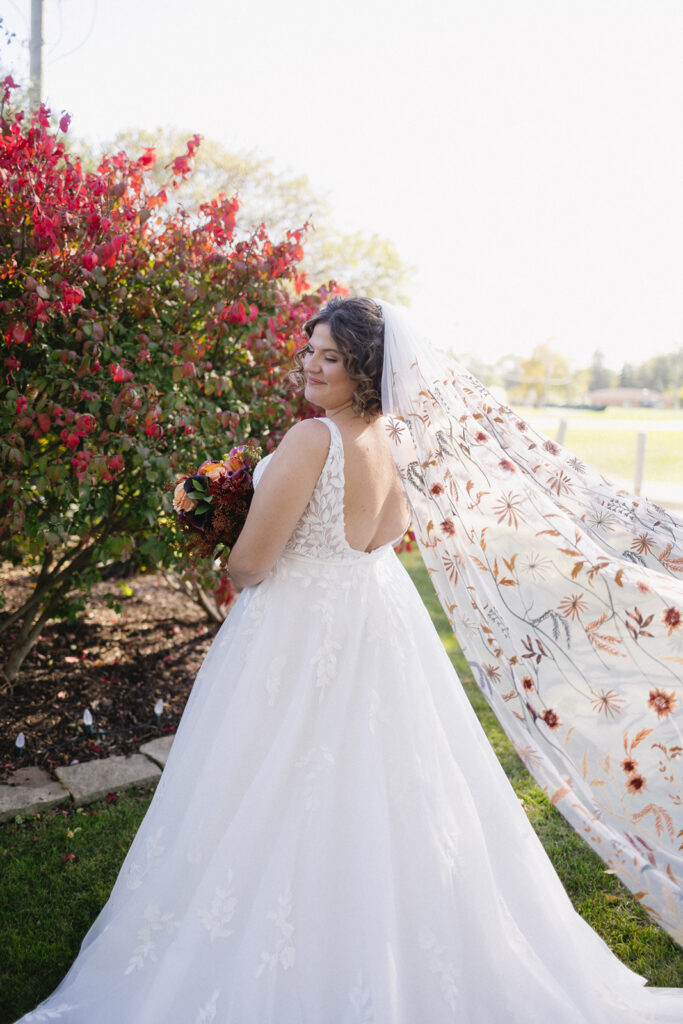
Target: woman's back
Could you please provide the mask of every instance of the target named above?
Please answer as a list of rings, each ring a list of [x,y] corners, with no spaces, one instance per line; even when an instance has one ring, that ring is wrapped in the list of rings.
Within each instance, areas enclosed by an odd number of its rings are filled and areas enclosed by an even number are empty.
[[[410,518],[393,457],[389,446],[384,418],[380,417],[370,422],[360,419],[338,422],[344,449],[344,467],[345,481],[344,510],[345,532],[348,544],[357,551],[370,551],[400,537],[407,528]]]

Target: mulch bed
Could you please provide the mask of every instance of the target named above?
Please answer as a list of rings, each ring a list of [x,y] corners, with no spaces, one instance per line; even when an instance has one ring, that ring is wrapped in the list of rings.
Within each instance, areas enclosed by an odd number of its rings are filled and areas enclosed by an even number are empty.
[[[11,694],[0,695],[0,778],[6,781],[17,768],[36,764],[53,772],[58,766],[137,751],[141,743],[176,730],[199,666],[218,628],[187,596],[172,589],[161,575],[151,573],[120,581],[112,580],[96,586],[76,622],[50,622],[25,662]],[[0,565],[0,584],[7,597],[5,612],[19,606],[31,589],[26,571]],[[105,603],[104,594],[116,592],[122,607],[119,615]],[[86,735],[82,713],[88,707],[93,715],[93,736]],[[25,736],[25,754],[18,759],[14,740],[21,731]],[[161,696],[165,707],[159,723],[153,721],[154,704]]]

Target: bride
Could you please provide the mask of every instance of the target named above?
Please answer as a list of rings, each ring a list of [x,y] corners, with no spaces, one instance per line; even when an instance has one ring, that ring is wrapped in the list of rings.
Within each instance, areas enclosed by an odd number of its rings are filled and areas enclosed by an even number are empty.
[[[305,396],[326,415],[296,424],[257,469],[253,507],[230,557],[229,572],[242,592],[210,649],[195,682],[161,780],[106,905],[86,936],[75,962],[55,992],[21,1022],[56,1021],[72,1024],[415,1024],[618,1024],[683,1021],[683,990],[650,988],[620,962],[575,911],[490,748],[419,597],[392,548],[412,516],[441,598],[456,623],[485,613],[492,637],[486,665],[473,650],[473,670],[486,672],[493,706],[523,664],[519,693],[503,693],[505,707],[526,696],[529,711],[518,710],[516,738],[551,775],[561,773],[583,808],[590,800],[570,776],[570,741],[557,754],[556,729],[572,715],[569,700],[562,706],[537,639],[575,697],[578,677],[543,634],[533,583],[526,588],[526,615],[494,598],[501,573],[476,569],[492,588],[487,596],[465,571],[474,535],[459,517],[471,505],[479,516],[485,497],[476,493],[498,430],[504,429],[470,378],[466,390],[480,405],[475,424],[487,451],[460,445],[455,429],[443,433],[443,408],[456,402],[443,375],[413,388],[412,405],[401,397],[419,361],[399,313],[387,303],[335,298],[306,325],[308,343],[297,359]],[[534,657],[513,662],[508,680],[495,677],[521,621]],[[510,468],[498,466],[497,474],[527,473],[524,452],[509,443]],[[513,557],[501,547],[509,579],[520,580]],[[566,492],[558,515],[580,517]],[[681,588],[666,590],[664,605],[673,609]],[[526,512],[509,491],[513,519]],[[617,829],[601,810],[600,828]],[[556,707],[544,706],[546,688]]]

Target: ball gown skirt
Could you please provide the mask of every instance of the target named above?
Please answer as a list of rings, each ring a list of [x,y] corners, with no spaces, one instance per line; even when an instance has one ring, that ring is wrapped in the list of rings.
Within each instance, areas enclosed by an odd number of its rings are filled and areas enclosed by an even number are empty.
[[[340,534],[333,502],[316,502],[304,528],[261,585],[245,589],[217,635],[197,677],[161,779],[106,905],[87,934],[75,962],[55,992],[21,1022],[54,1021],[76,1024],[532,1024],[627,1024],[683,1021],[683,990],[645,988],[645,981],[626,968],[575,911],[485,737],[415,587],[389,544],[369,554],[353,552]],[[330,426],[333,443],[318,487],[339,499],[340,440]],[[337,558],[319,541],[329,529],[337,530]]]

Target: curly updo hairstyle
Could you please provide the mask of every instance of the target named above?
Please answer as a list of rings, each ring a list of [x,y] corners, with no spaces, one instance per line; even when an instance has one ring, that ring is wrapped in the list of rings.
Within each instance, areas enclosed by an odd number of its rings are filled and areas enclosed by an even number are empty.
[[[381,388],[384,346],[384,322],[381,306],[372,299],[357,297],[334,297],[303,325],[309,340],[317,324],[326,323],[342,357],[344,368],[351,379],[359,382],[352,396],[352,408],[356,413],[371,420],[382,412]],[[292,373],[293,380],[300,387],[304,386],[303,362],[304,348],[294,356],[295,367]]]

